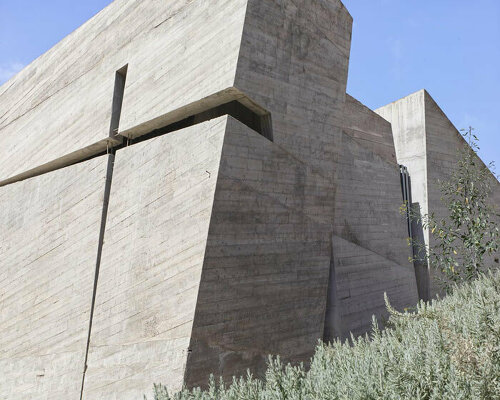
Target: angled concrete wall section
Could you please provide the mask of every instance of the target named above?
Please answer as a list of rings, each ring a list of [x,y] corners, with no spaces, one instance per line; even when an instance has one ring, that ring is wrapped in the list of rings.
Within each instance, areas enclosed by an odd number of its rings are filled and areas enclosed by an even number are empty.
[[[335,164],[340,150],[342,118],[346,87],[352,24],[352,18],[340,0],[321,0],[315,1],[303,0],[288,2],[249,0],[247,10],[234,86],[245,93],[272,114],[274,142],[308,165],[314,166],[324,176],[333,179],[335,174]]]
[[[0,160],[0,183],[27,171],[34,172],[49,163],[70,163],[100,152],[118,141],[109,137],[109,130],[116,71],[128,64],[128,68],[120,127],[120,133],[125,130],[128,136],[134,136],[241,96],[233,88],[246,8],[246,0],[178,0],[165,2],[152,0],[117,0],[24,69],[0,88],[0,147],[5,154]],[[47,115],[58,115],[48,120]]]
[[[0,188],[0,399],[79,399],[85,356],[91,306],[96,258],[106,176],[107,156],[96,159],[25,181]]]
[[[458,151],[464,146],[469,146],[460,133],[454,126],[427,91],[421,90],[406,97],[380,108],[374,111],[393,124],[392,125],[398,162],[407,166],[410,173],[413,202],[418,204],[421,214],[434,213],[439,218],[447,216],[447,210],[441,199],[440,181],[445,181],[450,178],[456,165]],[[500,208],[500,184],[492,173],[491,178],[492,192],[491,196],[492,202]],[[434,275],[430,280],[426,296],[432,296],[441,291]],[[428,230],[423,230],[423,238],[426,244],[432,246],[433,242]],[[478,156],[477,161],[483,163]]]
[[[318,339],[322,336],[331,249],[329,239],[330,226],[306,214],[306,210],[322,204],[311,192],[328,189],[328,182],[290,154],[233,118],[223,117],[120,150],[117,154],[109,214],[97,293],[84,394],[84,398],[108,398],[113,395],[134,396],[149,390],[152,382],[163,381],[174,391],[183,386],[206,385],[210,372],[228,379],[234,375],[245,374],[247,367],[258,373],[264,371],[267,354],[281,354],[289,361],[309,360]]]
[[[407,261],[406,224],[397,211],[402,199],[390,124],[345,93],[353,19],[339,0],[281,2],[254,0],[175,0],[170,2],[117,0],[0,88],[0,106],[8,105],[0,116],[0,186],[0,192],[24,191],[46,179],[46,198],[60,193],[53,188],[63,184],[79,208],[96,199],[85,192],[94,172],[95,191],[102,194],[99,212],[81,210],[85,218],[79,226],[51,225],[55,221],[43,216],[57,211],[34,204],[35,230],[48,223],[47,235],[60,228],[68,241],[73,228],[95,233],[95,252],[102,245],[99,274],[94,293],[95,258],[81,280],[89,300],[86,308],[69,300],[58,325],[70,324],[76,308],[84,323],[70,325],[82,346],[68,362],[81,358],[80,368],[54,372],[47,385],[9,368],[7,390],[13,392],[20,381],[26,388],[27,397],[41,392],[57,398],[60,386],[78,390],[84,374],[83,399],[140,398],[156,382],[165,383],[172,392],[183,386],[205,385],[210,372],[227,379],[248,369],[261,374],[268,354],[279,354],[287,361],[307,361],[326,330],[342,335],[365,333],[371,322],[371,314],[383,316],[383,292],[388,291],[395,306],[401,308],[415,304],[415,281]],[[83,161],[108,150],[116,154],[104,242],[99,239],[105,182],[96,166],[108,156]],[[45,363],[37,342],[16,344],[12,343]],[[6,279],[9,290],[32,290],[21,281]],[[14,242],[6,251],[13,262],[24,255]],[[52,281],[50,291],[65,285],[66,275]],[[11,221],[6,219],[5,243],[11,243]],[[27,235],[34,252],[43,250],[38,240]],[[71,244],[66,263],[83,243]],[[95,294],[89,339],[90,303]],[[25,318],[46,318],[36,310]],[[15,294],[0,301],[18,301]],[[90,246],[77,256],[87,256]],[[333,308],[339,318],[329,318]],[[87,371],[82,372],[87,352]],[[10,183],[25,177],[26,182]]]
[[[396,161],[391,126],[388,122],[348,95],[345,105],[342,138],[342,150],[337,165],[337,184],[332,243],[332,266],[331,275],[335,275],[333,291],[337,297],[331,297],[328,306],[324,338],[331,340],[336,336],[349,337],[351,332],[356,335],[370,331],[372,314],[380,319],[386,317],[383,295],[386,291],[394,305],[400,309],[414,305],[418,298],[413,267],[409,260],[411,250],[407,243],[408,234],[404,217],[399,212],[402,200],[398,166]]]
[[[395,163],[387,163],[379,156],[346,135],[344,136],[343,151],[338,167],[338,185],[336,199],[334,229],[335,234],[353,243],[376,253],[401,266],[409,265],[408,259],[411,254],[411,250],[407,243],[408,233],[404,215],[400,214],[399,209],[403,203],[399,179],[399,169]]]
[[[461,134],[454,126],[427,91],[424,91],[425,105],[425,128],[427,155],[428,197],[429,209],[439,217],[443,217],[448,215],[447,207],[441,200],[442,195],[439,182],[445,181],[450,178],[456,166],[458,150],[468,145]],[[492,190],[490,201],[496,208],[500,213],[500,183],[493,174],[490,174],[490,183]],[[430,294],[441,293],[442,289],[437,279],[433,278],[431,282]],[[486,257],[485,261],[489,267],[500,267],[500,263],[493,261],[500,256],[500,251],[492,257]],[[428,242],[432,247],[434,242],[432,236]],[[477,163],[484,164],[480,158],[476,157]],[[434,275],[435,271],[431,271],[431,277]],[[500,219],[496,221],[500,225]]]
[[[427,214],[429,210],[428,205],[427,184],[428,180],[427,175],[428,171],[427,166],[425,131],[425,117],[424,110],[425,106],[424,91],[422,90],[374,111],[391,123],[394,139],[394,143],[396,152],[397,162],[406,166],[411,177],[412,197],[413,202],[418,203],[422,214]],[[428,241],[428,232],[425,236],[426,243]]]
[[[383,159],[390,164],[395,164],[397,162],[391,124],[366,106],[348,94],[346,94],[346,100],[344,105],[343,118],[343,132],[351,138],[363,145],[364,148],[368,149]]]
[[[404,223],[405,219],[399,212],[402,201],[401,189],[399,179],[399,168],[395,158],[395,149],[392,140],[392,132],[390,124],[382,118],[351,97],[345,104],[344,127],[342,137],[342,152],[337,165],[338,177],[337,198],[335,216],[335,234],[377,253],[403,266],[407,265],[410,250],[406,242],[408,234]]]
[[[223,142],[226,131],[226,117],[214,120],[122,149],[117,153],[108,219],[97,291],[84,392],[84,398],[95,399],[124,398],[140,398],[151,391],[153,382],[166,383],[171,391],[181,390],[182,386],[206,245]]]
[[[425,104],[426,142],[428,158],[428,173],[429,187],[428,194],[429,202],[438,215],[445,215],[447,209],[440,200],[442,196],[437,183],[440,179],[442,181],[451,176],[455,169],[458,150],[468,145],[460,133],[446,116],[432,97],[425,91]],[[493,203],[500,209],[500,183],[491,173],[490,180],[492,191],[491,198]],[[484,165],[483,161],[478,156],[477,160],[480,164]]]
[[[386,293],[393,307],[400,310],[414,306],[418,301],[418,296],[413,265],[407,261],[405,265],[396,263],[376,253],[343,238],[334,235],[333,240],[333,260],[336,276],[338,311],[340,315],[340,339],[350,338],[351,333],[355,336],[366,334],[372,327],[372,316],[376,316],[378,321],[382,322],[388,315],[384,299],[384,293]]]
[[[318,339],[322,336],[331,249],[329,239],[330,226],[310,215],[307,211],[322,206],[323,199],[310,192],[328,192],[328,182],[290,154],[230,117],[228,122],[214,202],[194,321],[185,381],[188,386],[207,385],[210,372],[229,381],[233,375],[245,375],[247,368],[260,375],[265,371],[268,354],[281,355],[285,361],[308,361],[313,353]]]

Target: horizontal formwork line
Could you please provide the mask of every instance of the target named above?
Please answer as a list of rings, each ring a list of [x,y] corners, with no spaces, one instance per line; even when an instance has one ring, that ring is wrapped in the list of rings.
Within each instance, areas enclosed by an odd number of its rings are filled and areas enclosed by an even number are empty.
[[[231,116],[269,140],[273,141],[271,114],[267,111],[261,114],[257,113],[238,100],[234,100],[208,109],[197,114],[191,115],[178,121],[153,130],[138,137],[131,139],[117,134],[114,138],[106,139],[42,165],[19,174],[7,179],[0,181],[0,187],[11,184],[48,173],[97,158],[108,154],[115,153],[123,148],[192,126],[226,115]],[[106,149],[102,150],[105,144]]]

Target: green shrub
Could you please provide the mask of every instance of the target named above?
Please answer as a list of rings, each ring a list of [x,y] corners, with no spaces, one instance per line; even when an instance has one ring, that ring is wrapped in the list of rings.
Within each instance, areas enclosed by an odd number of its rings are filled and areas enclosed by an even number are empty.
[[[370,337],[353,338],[353,344],[335,342],[329,345],[319,344],[308,371],[302,366],[283,365],[278,358],[270,358],[267,372],[264,380],[255,379],[250,375],[238,379],[234,378],[232,384],[217,383],[212,379],[208,390],[185,390],[172,396],[160,385],[156,385],[156,400],[213,400],[259,399],[265,400],[298,399],[451,399],[500,399],[500,273],[490,273],[471,283],[454,289],[453,294],[444,299],[430,303],[420,303],[414,313],[398,313],[388,306],[391,315],[387,329],[380,331],[375,323]]]
[[[441,285],[448,292],[451,288],[453,283],[459,283],[473,280],[477,278],[479,274],[493,267],[493,261],[500,248],[500,231],[498,226],[500,215],[492,197],[493,189],[497,179],[492,172],[494,164],[484,165],[477,154],[479,149],[477,136],[473,134],[471,126],[463,135],[468,144],[457,150],[457,162],[453,172],[445,181],[440,181],[441,201],[447,212],[438,217],[433,213],[420,216],[418,211],[412,209],[408,211],[410,218],[421,224],[424,229],[428,230],[432,239],[430,248],[423,241],[415,240],[412,244],[418,251],[416,261],[428,261],[431,266],[441,272],[433,278],[439,278]]]

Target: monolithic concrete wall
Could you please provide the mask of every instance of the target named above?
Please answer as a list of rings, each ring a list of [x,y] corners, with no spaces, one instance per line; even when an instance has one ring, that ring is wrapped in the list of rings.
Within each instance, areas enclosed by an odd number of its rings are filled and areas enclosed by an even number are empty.
[[[408,267],[409,248],[405,241],[407,234],[404,221],[397,211],[402,202],[390,124],[350,97],[346,103],[345,90],[350,47],[352,18],[341,3],[328,1],[288,3],[249,1],[235,85],[272,113],[274,142],[309,166],[324,179],[325,190],[312,192],[314,207],[305,207],[306,214],[331,227],[331,232],[338,231],[350,240],[358,241],[374,251],[388,256],[404,268]],[[413,304],[416,293],[409,291],[406,305]],[[348,332],[351,326],[347,322],[343,328]],[[383,299],[383,290],[378,286],[379,294]],[[386,276],[387,281],[391,281],[393,276]],[[370,324],[371,315],[364,327]],[[342,134],[344,127],[349,134]]]
[[[408,233],[404,216],[400,214],[399,209],[403,201],[399,179],[399,168],[396,162],[391,127],[388,122],[348,95],[345,106],[342,151],[336,166],[338,175],[336,197],[332,259],[332,271],[335,275],[336,289],[336,304],[330,304],[330,310],[340,314],[334,319],[332,314],[327,320],[327,324],[331,324],[330,319],[338,322],[338,327],[328,326],[327,331],[340,333],[344,337],[348,337],[350,332],[357,334],[365,333],[370,329],[372,315],[382,318],[386,316],[383,294],[387,292],[391,301],[401,309],[415,304],[418,298],[413,267],[410,262],[411,250],[407,243]]]
[[[58,171],[0,188],[0,399],[78,399],[80,395],[82,376],[84,368],[99,235],[108,157],[104,156]]]
[[[85,398],[104,399],[141,398],[143,394],[150,391],[154,382],[165,382],[171,391],[181,390],[182,386],[208,232],[223,142],[226,129],[226,118],[221,118],[175,132],[120,150],[116,156],[109,211],[98,283],[84,392]]]
[[[458,151],[468,145],[460,133],[452,124],[427,91],[422,90],[374,111],[392,123],[397,157],[398,162],[407,166],[411,180],[413,202],[418,203],[422,214],[434,213],[437,218],[444,218],[448,215],[446,206],[441,200],[442,195],[440,182],[448,181],[456,167]],[[491,198],[494,205],[500,208],[500,184],[492,173],[490,177],[492,190]],[[430,296],[442,292],[437,277],[433,276],[428,289]],[[423,233],[425,244],[432,246],[434,242],[426,228]],[[477,156],[477,162],[484,165],[482,161]]]
[[[136,135],[185,117],[228,100],[233,95],[222,94],[193,108],[187,107],[191,103],[220,92],[233,86],[246,8],[246,0],[202,0],[192,1],[116,0],[110,5],[31,64],[0,88],[0,143],[4,156],[0,158],[0,182],[30,170],[41,171],[43,165],[50,162],[65,163],[105,150],[110,140],[110,124],[116,71],[128,65],[119,132],[128,131],[127,136]]]
[[[391,124],[386,120],[348,94],[346,94],[346,100],[344,105],[343,118],[343,132],[354,140],[358,141],[364,148],[368,149],[392,165],[396,164],[397,162]]]
[[[376,253],[354,243],[337,236],[333,236],[333,263],[336,275],[337,293],[337,309],[340,319],[339,323],[340,327],[339,334],[342,339],[350,338],[351,333],[356,336],[368,332],[372,325],[372,315],[376,316],[379,322],[383,321],[388,315],[384,299],[384,293],[386,293],[392,306],[398,309],[414,306],[418,301],[418,297],[413,266],[408,260],[405,264],[398,264]]]
[[[351,36],[352,18],[341,2],[336,0],[303,0],[288,2],[249,0],[235,80],[235,86],[272,114],[274,142],[308,165],[314,166],[321,175],[333,179],[341,141],[341,131],[346,88]]]
[[[415,303],[414,277],[407,264],[406,225],[398,213],[401,195],[390,124],[345,94],[352,19],[339,0],[272,2],[256,0],[181,0],[169,2],[118,0],[0,88],[0,172],[0,194],[8,205],[2,238],[10,269],[3,271],[7,295],[0,298],[25,313],[17,317],[2,310],[2,318],[20,322],[7,325],[9,342],[1,345],[8,372],[5,384],[8,399],[23,384],[28,398],[43,394],[74,398],[83,389],[83,398],[99,399],[140,397],[159,381],[174,391],[182,386],[205,385],[210,372],[228,379],[248,369],[261,374],[268,354],[279,354],[287,361],[307,361],[325,331],[364,333],[369,327],[372,313],[383,316],[383,291],[387,291],[397,308]],[[46,241],[57,243],[58,234],[71,241],[63,262],[78,262],[75,274],[87,306],[77,297],[39,309],[24,300],[25,291],[38,300],[51,298],[51,290],[69,297],[68,274],[50,275],[49,288],[31,286],[9,271],[24,262],[24,248],[34,249],[31,269],[44,267],[46,242],[30,231],[51,235]],[[64,212],[30,203],[33,219],[9,221],[23,209],[11,200],[40,187],[51,206],[66,187],[80,209],[74,216],[78,226],[54,220],[51,215]],[[61,347],[72,337],[64,362],[36,340],[41,339],[52,333]],[[47,364],[47,384],[27,373],[33,363]],[[96,260],[84,267],[79,257],[88,257],[87,236],[92,232]],[[34,322],[57,317],[58,323],[42,332]],[[18,361],[10,346],[31,357],[30,362]],[[29,229],[25,244],[11,230]],[[111,155],[67,167],[108,150]],[[26,332],[34,340],[17,342],[18,331]],[[116,161],[105,175],[104,160]],[[340,318],[330,318],[329,309],[335,309]],[[232,109],[241,122],[226,116]],[[94,210],[95,193],[101,193]]]
[[[411,178],[412,201],[418,204],[423,215],[429,213],[427,192],[428,190],[428,173],[426,151],[426,142],[424,132],[425,126],[424,101],[424,90],[421,90],[374,111],[391,123],[393,133],[397,162],[406,166]],[[424,232],[424,237],[427,244],[429,239],[428,232]]]
[[[234,119],[228,121],[207,244],[190,347],[191,351],[186,371],[186,385],[205,385],[210,374],[220,375],[229,381],[232,375],[243,375],[249,367],[255,373],[263,373],[268,354],[280,355],[287,361],[308,361],[314,350],[318,339],[322,337],[331,250],[329,238],[330,226],[309,215],[306,210],[321,209],[325,198],[330,195],[324,179],[290,154]]]

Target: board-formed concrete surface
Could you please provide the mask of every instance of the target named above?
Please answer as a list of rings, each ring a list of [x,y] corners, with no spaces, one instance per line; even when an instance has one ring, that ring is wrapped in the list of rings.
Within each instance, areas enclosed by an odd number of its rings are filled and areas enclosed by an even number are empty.
[[[343,132],[354,140],[363,145],[363,147],[380,157],[389,163],[393,165],[397,163],[391,124],[385,119],[381,117],[373,111],[351,96],[346,93],[346,100],[344,105],[343,118]]]
[[[408,265],[408,257],[412,254],[406,242],[408,233],[404,223],[405,217],[400,214],[399,209],[402,203],[401,188],[399,180],[399,167],[396,161],[391,128],[385,120],[351,97],[346,103],[342,139],[342,152],[336,167],[338,175],[334,230],[335,234],[376,253],[404,267]]]
[[[185,380],[188,386],[206,385],[210,372],[229,381],[233,375],[244,375],[249,367],[256,374],[264,373],[268,354],[281,355],[285,361],[308,361],[314,350],[317,338],[322,337],[331,250],[329,239],[330,226],[314,216],[312,209],[321,209],[327,197],[314,196],[312,192],[328,191],[324,179],[311,171],[309,167],[276,145],[234,119],[229,119],[222,154],[193,328]]]
[[[398,162],[407,165],[412,175],[413,197],[426,212],[435,203],[427,169],[435,161],[442,171],[450,171],[449,154],[440,154],[451,143],[449,122],[423,90],[376,113],[345,93],[350,49],[352,18],[339,0],[264,1],[260,0],[174,0],[169,2],[117,0],[0,87],[0,284],[0,393],[7,398],[79,398],[88,399],[139,398],[151,392],[153,382],[162,382],[173,392],[184,386],[206,385],[211,372],[227,380],[248,370],[261,375],[268,354],[280,355],[287,362],[308,361],[318,341],[367,332],[373,316],[384,318],[383,292],[387,292],[393,305],[401,310],[417,302],[416,276],[409,259],[407,222],[399,213],[402,197]],[[433,132],[422,133],[426,122]]]
[[[440,182],[448,180],[455,169],[459,150],[468,145],[460,133],[451,122],[426,90],[420,90],[374,111],[380,115],[392,124],[395,145],[398,162],[405,165],[408,169],[411,179],[412,197],[413,203],[417,203],[422,215],[434,213],[437,218],[444,218],[448,215],[446,206],[441,200],[442,195]],[[493,205],[500,209],[500,184],[492,173],[490,177],[492,190],[491,197]],[[427,298],[442,292],[437,278],[428,276]],[[426,245],[433,246],[434,241],[428,229],[423,229],[423,238]],[[478,163],[484,164],[477,156]],[[495,255],[490,261],[494,264]],[[429,271],[431,275],[435,272]]]
[[[457,155],[459,150],[468,145],[461,134],[454,126],[428,92],[424,90],[425,106],[425,128],[427,155],[428,177],[428,196],[429,206],[436,215],[441,216],[445,216],[447,211],[445,206],[440,200],[442,196],[438,182],[448,179],[454,172],[457,160]],[[491,174],[489,179],[492,190],[491,197],[493,203],[500,212],[500,184],[496,178]],[[482,165],[485,165],[478,156],[475,160]]]
[[[106,175],[107,157],[104,156],[58,171],[0,188],[0,399],[78,399],[80,395],[87,340]]]
[[[337,165],[337,184],[332,245],[332,257],[329,296],[325,324],[325,340],[331,340],[337,337],[350,337],[350,333],[361,334],[370,330],[372,314],[380,319],[387,317],[382,293],[387,292],[397,308],[401,309],[417,302],[418,298],[414,277],[413,266],[409,261],[411,250],[407,243],[408,233],[404,218],[398,210],[402,203],[401,189],[390,124],[375,113],[348,95],[345,105],[341,152]]]
[[[334,235],[333,240],[333,265],[336,275],[338,309],[340,310],[339,332],[342,339],[350,338],[351,333],[356,336],[368,332],[372,324],[372,314],[380,321],[388,317],[383,293],[386,293],[393,307],[397,309],[404,309],[410,304],[415,305],[418,301],[418,296],[413,265],[408,262],[404,265],[398,264],[378,254]]]
[[[105,399],[141,398],[144,393],[152,389],[152,383],[164,382],[174,391],[181,389],[182,385],[205,250],[223,142],[226,131],[226,116],[125,148],[116,155],[108,218],[104,241],[90,342],[88,368],[85,378],[84,398]]]
[[[180,119],[200,111],[199,107],[209,108],[235,97],[233,93],[216,94],[234,86],[234,82],[246,8],[246,0],[181,0],[167,1],[145,0],[116,0],[6,83],[0,89],[0,147],[4,153],[0,160],[0,182],[17,175],[63,158],[68,162],[105,150],[110,140],[110,123],[116,72],[128,64],[120,123],[120,131],[129,131],[128,136],[155,128],[173,119]],[[190,109],[187,105],[210,96],[208,104],[198,102],[198,109]],[[183,108],[188,108],[177,115],[169,114]],[[48,122],[47,115],[57,115]]]
[[[235,86],[272,114],[274,142],[308,165],[312,166],[325,177],[333,178],[335,174],[335,163],[340,152],[341,134],[350,48],[352,18],[341,2],[337,0],[306,0],[278,2],[274,1],[248,0],[247,10],[235,80]]]
[[[429,210],[428,203],[428,189],[427,185],[428,179],[428,174],[426,150],[425,125],[425,91],[422,90],[374,111],[391,123],[393,132],[396,154],[398,162],[406,166],[411,177],[412,199],[414,203],[418,203],[422,215],[428,214]],[[428,243],[429,237],[428,232],[424,232],[425,242]]]

